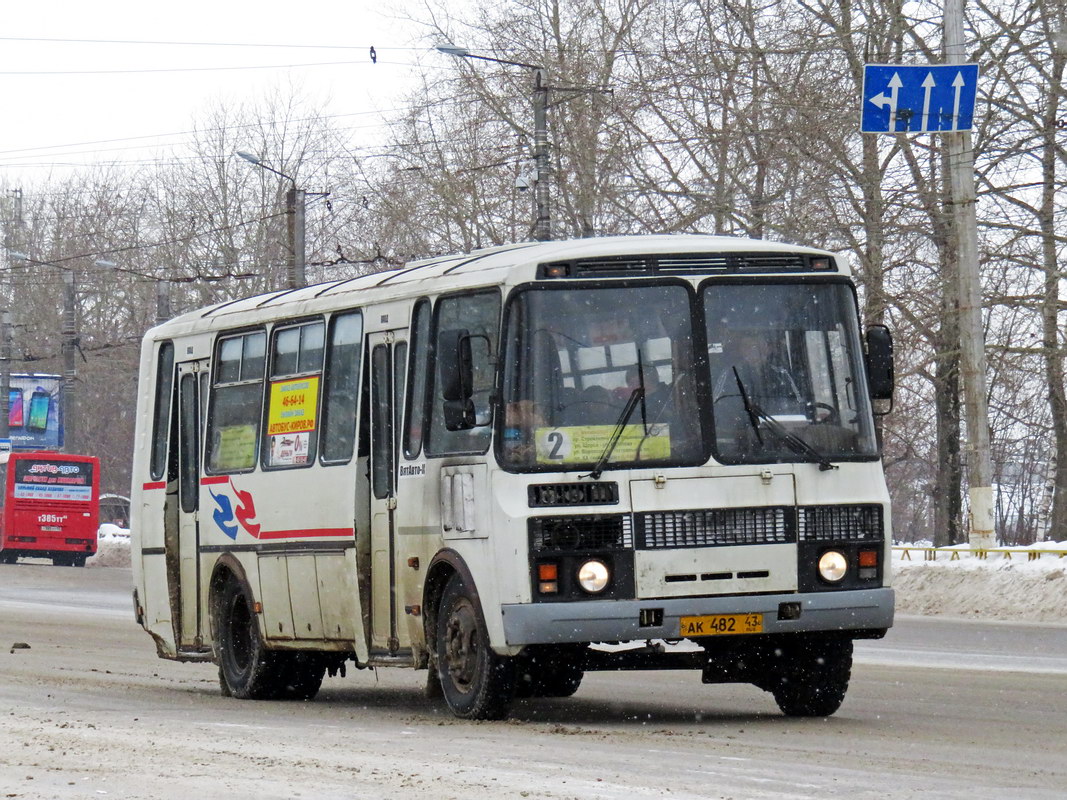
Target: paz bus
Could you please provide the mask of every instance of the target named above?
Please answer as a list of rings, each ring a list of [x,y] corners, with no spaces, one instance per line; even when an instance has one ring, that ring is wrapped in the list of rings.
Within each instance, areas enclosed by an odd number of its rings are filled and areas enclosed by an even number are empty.
[[[45,452],[0,452],[0,479],[3,487],[2,504],[0,511],[0,563],[13,564],[21,557],[51,558],[54,565],[84,567],[87,558],[95,554],[97,549],[99,486],[99,460],[94,457]]]
[[[799,246],[704,235],[654,235],[508,245],[410,263],[396,270],[221,303],[177,317],[147,332],[142,349],[132,496],[134,612],[164,659],[217,662],[222,693],[240,698],[313,698],[327,671],[390,665],[427,670],[427,688],[461,718],[504,718],[516,696],[571,696],[588,670],[691,669],[706,683],[749,682],[770,693],[786,715],[825,716],[840,707],[850,679],[853,639],[882,637],[893,622],[894,596],[889,584],[890,515],[873,416],[892,396],[892,341],[884,327],[861,333],[855,289],[846,264],[831,253]]]

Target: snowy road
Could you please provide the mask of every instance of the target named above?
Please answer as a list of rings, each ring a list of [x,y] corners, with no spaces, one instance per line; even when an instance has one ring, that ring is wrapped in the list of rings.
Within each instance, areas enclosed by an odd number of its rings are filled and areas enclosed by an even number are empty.
[[[346,679],[328,679],[318,700],[309,704],[243,702],[219,697],[213,666],[175,664],[156,659],[151,639],[131,622],[128,570],[58,568],[21,564],[0,569],[0,795],[24,798],[292,798],[554,798],[932,798],[1060,798],[1067,783],[1067,627],[903,618],[885,641],[860,645],[851,690],[840,713],[827,720],[789,720],[779,715],[771,698],[749,686],[703,686],[695,673],[592,674],[572,699],[523,702],[508,723],[461,722],[421,696],[422,673],[395,670],[351,671]]]
[[[895,665],[988,671],[992,670],[1067,675],[1067,625],[1054,625],[1022,622],[981,622],[970,620],[898,616],[895,625],[883,641],[856,643],[856,661],[861,664]]]

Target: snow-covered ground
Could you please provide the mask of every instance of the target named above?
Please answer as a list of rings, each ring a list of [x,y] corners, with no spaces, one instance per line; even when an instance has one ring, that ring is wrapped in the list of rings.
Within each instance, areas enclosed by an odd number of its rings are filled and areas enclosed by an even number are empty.
[[[919,545],[906,551],[894,549],[892,582],[896,592],[898,614],[939,615],[985,619],[1067,623],[1067,556],[1060,556],[1067,548],[1065,543],[1043,543],[1026,548],[1005,548],[989,553],[984,560],[974,556],[966,547],[948,548],[937,551],[935,560],[927,560],[927,551]],[[130,546],[129,531],[110,524],[101,525],[97,554],[87,561],[86,567],[130,567]],[[1041,550],[1045,553],[1039,559],[1030,560],[1028,550]]]
[[[1067,622],[1067,555],[1067,542],[1057,543],[1044,542],[1032,546],[1015,548],[998,548],[983,559],[974,556],[966,546],[938,549],[935,560],[927,560],[923,548],[906,551],[894,550],[893,585],[897,592],[897,613],[1062,623]],[[1030,551],[1043,552],[1039,559],[1030,560]]]
[[[131,563],[130,558],[130,531],[110,523],[102,523],[98,529],[98,546],[97,553],[86,561],[86,567],[129,567]]]

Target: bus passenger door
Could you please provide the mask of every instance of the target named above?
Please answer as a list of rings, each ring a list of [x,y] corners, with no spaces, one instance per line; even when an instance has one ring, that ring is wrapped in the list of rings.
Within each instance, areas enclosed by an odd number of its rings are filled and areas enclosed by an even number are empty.
[[[400,423],[407,348],[405,329],[368,334],[366,351],[370,353],[370,414],[371,456],[370,460],[371,496],[370,500],[371,538],[371,651],[395,655],[401,648],[411,646],[405,628],[398,623],[402,598],[397,590],[396,495],[398,448],[401,440]]]
[[[207,375],[207,360],[178,363],[178,552],[180,597],[178,601],[179,615],[179,649],[198,649],[203,643],[201,627],[199,556],[199,499],[200,461],[203,418],[201,398],[202,377]]]

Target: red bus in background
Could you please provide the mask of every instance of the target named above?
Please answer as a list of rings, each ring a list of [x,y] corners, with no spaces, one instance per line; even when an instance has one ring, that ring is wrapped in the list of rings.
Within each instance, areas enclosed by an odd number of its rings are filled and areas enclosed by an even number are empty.
[[[0,474],[3,486],[2,505],[0,509],[0,563],[13,563],[20,557],[51,558],[55,566],[84,566],[86,559],[96,553],[99,504],[99,461],[96,457],[44,452],[0,453]]]

